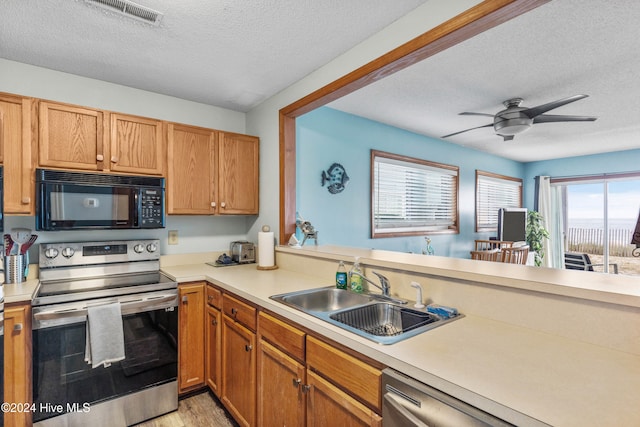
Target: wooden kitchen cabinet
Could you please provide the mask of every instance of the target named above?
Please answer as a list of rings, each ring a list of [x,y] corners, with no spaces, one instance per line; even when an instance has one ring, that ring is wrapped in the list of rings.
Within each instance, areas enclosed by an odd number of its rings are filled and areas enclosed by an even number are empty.
[[[355,426],[361,426],[380,427],[382,424],[382,417],[372,410],[356,400],[331,383],[312,371],[308,371],[307,376],[307,381],[309,388],[309,396],[307,412],[307,427]]]
[[[222,402],[241,426],[255,426],[256,413],[256,334],[226,314],[226,306],[223,318],[223,354],[222,377]]]
[[[205,282],[194,282],[179,285],[178,289],[180,302],[178,315],[179,321],[178,378],[179,393],[181,393],[202,387],[205,383]]]
[[[207,284],[207,312],[205,332],[206,336],[205,343],[206,347],[205,352],[205,367],[206,383],[214,394],[219,397],[221,396],[222,358],[222,326],[221,299],[222,299],[221,292]]]
[[[33,151],[36,147],[37,121],[36,103],[34,99],[0,93],[0,161],[3,165],[4,183],[4,214],[19,214],[34,215],[35,207],[35,184]]]
[[[293,426],[304,427],[306,419],[306,368],[304,364],[304,351],[305,333],[268,314],[260,311],[259,318],[259,328],[260,334],[257,371],[258,375],[258,417],[258,425],[268,427]]]
[[[219,167],[218,178],[218,193],[219,205],[218,214],[258,214],[259,208],[259,138],[251,136],[225,132],[220,132],[218,143],[218,163]]]
[[[5,306],[4,319],[4,402],[26,404],[32,402],[32,370],[31,363],[32,359],[31,312],[31,305]],[[29,411],[4,413],[5,427],[18,427],[31,425],[32,416]]]
[[[162,121],[83,107],[47,101],[39,101],[39,155],[38,164],[43,167],[96,171],[107,171],[151,175],[162,175],[164,171],[165,148],[162,130]]]
[[[108,113],[99,110],[47,101],[39,101],[39,155],[38,164],[43,167],[47,167],[96,171],[108,170],[109,163],[104,160],[109,158],[108,129]]]
[[[307,367],[319,374],[353,396],[372,409],[379,413],[381,409],[381,380],[382,374],[381,370],[319,339],[309,336],[306,343],[307,347],[306,355]]]
[[[162,121],[153,119],[116,113],[110,113],[110,119],[110,170],[116,172],[152,175],[164,175],[165,146],[163,136]]]
[[[257,214],[259,209],[259,139],[256,137],[173,123],[168,123],[167,128],[167,187],[168,214]]]
[[[182,125],[173,123],[168,123],[167,128],[167,210],[168,214],[187,214],[204,215],[216,213],[217,191],[217,170],[216,141],[217,133],[210,129]]]
[[[223,319],[222,390],[221,400],[238,423],[243,426],[255,426],[256,412],[256,321],[256,307],[223,291],[222,297]]]

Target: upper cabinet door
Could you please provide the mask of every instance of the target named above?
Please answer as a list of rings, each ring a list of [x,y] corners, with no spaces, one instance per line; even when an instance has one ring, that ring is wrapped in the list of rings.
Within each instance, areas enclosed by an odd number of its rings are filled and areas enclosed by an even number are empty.
[[[259,208],[259,139],[252,136],[221,132],[219,136],[218,154],[219,160],[219,172],[218,176],[219,205],[218,214],[258,214]]]
[[[110,145],[111,153],[109,160],[109,170],[121,172],[158,175],[162,175],[164,171],[164,147],[162,135],[162,122],[158,120],[115,113],[111,113]]]
[[[12,95],[0,94],[0,161],[4,166],[4,213],[15,214],[34,214],[34,173],[33,150],[35,146],[36,125],[35,100]]]
[[[104,162],[108,155],[105,151],[106,143],[106,132],[107,124],[105,115],[102,111],[86,108],[50,102],[40,101],[39,106],[39,165],[69,169],[98,170],[108,169]]]
[[[168,151],[167,178],[167,207],[168,214],[214,214],[216,210],[216,152],[215,148],[216,140],[216,132],[210,129],[167,123],[167,147]]]

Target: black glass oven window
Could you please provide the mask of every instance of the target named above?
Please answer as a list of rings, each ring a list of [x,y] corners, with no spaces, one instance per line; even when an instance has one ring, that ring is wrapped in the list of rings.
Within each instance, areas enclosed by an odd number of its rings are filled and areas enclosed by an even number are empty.
[[[165,383],[177,379],[177,309],[168,312],[163,309],[154,311],[123,316],[123,322],[125,345],[125,359],[106,368],[101,366],[94,369],[84,361],[86,326],[85,322],[49,328],[33,330],[33,394],[36,411],[33,415],[34,422],[60,415],[56,410],[47,411],[47,407],[54,409],[56,405],[61,405],[66,410],[76,408],[80,410],[87,404],[91,404],[132,393],[151,386]]]

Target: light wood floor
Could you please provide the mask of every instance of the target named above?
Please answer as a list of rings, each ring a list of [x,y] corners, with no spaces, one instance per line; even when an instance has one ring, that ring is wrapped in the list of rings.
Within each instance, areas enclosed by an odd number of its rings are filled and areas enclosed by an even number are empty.
[[[218,400],[210,393],[210,392],[207,391],[179,400],[178,410],[160,417],[145,422],[137,425],[134,427],[201,427],[205,426],[218,427],[238,427],[237,423],[227,414]]]

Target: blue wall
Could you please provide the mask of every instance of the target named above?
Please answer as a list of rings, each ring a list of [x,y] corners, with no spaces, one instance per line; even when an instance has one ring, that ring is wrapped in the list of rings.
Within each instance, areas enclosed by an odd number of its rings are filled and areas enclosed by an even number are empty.
[[[640,149],[623,151],[550,160],[544,161],[530,162],[525,164],[524,184],[525,182],[524,201],[525,206],[533,207],[534,193],[534,176],[543,175],[554,177],[565,177],[627,172],[636,172],[640,170]]]
[[[311,222],[318,232],[318,244],[330,244],[420,253],[425,246],[423,237],[380,238],[370,239],[370,150],[374,149],[452,165],[459,166],[459,198],[460,234],[430,235],[436,255],[467,258],[475,240],[487,238],[495,233],[476,233],[474,224],[475,202],[475,169],[516,177],[524,176],[525,166],[521,163],[413,133],[329,108],[324,107],[313,111],[297,119],[297,176],[296,189],[297,210],[303,218]],[[339,163],[345,168],[350,179],[344,191],[337,194],[330,194],[326,187],[321,186],[321,175],[334,163]]]

